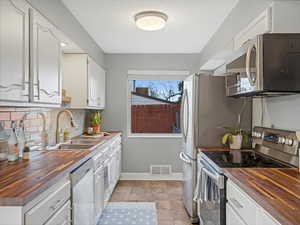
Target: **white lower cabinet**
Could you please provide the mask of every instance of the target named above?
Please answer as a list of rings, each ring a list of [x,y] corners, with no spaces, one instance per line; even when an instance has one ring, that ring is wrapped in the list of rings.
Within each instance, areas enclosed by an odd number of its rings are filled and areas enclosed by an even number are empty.
[[[0,206],[0,225],[71,225],[71,204],[70,200],[71,194],[71,185],[69,176],[66,176],[50,187],[24,206]]]
[[[226,219],[227,225],[280,225],[280,223],[278,222],[271,216],[259,205],[240,188],[230,180],[228,180],[227,185],[227,194],[226,215]]]
[[[226,224],[229,225],[247,225],[240,217],[235,211],[231,205],[227,203],[226,206],[226,213],[227,211],[226,218]]]
[[[95,182],[94,186],[95,196],[95,218],[97,222],[101,216],[111,196],[113,191],[115,188],[120,177],[121,167],[121,138],[122,137],[118,136],[111,140],[108,145],[102,146],[98,149],[99,153],[93,157],[95,168],[94,177],[95,175]]]
[[[70,212],[71,207],[71,203],[72,202],[68,201],[50,218],[48,222],[45,223],[45,225],[71,225],[71,210]]]
[[[53,224],[55,223],[50,221],[61,221],[63,216],[65,218],[66,214],[70,215],[70,206],[64,205],[70,200],[71,192],[71,187],[69,179],[67,179],[62,182],[59,182],[55,185],[50,188],[44,193],[45,197],[41,199],[29,210],[25,214],[25,225],[34,225],[49,224]]]
[[[279,225],[281,224],[276,221],[270,216],[262,209],[260,209],[258,215],[259,215],[257,221],[257,225]]]

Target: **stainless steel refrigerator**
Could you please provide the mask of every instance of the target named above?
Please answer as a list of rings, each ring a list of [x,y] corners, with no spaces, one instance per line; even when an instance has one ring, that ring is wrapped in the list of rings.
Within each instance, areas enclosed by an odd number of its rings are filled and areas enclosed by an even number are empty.
[[[179,156],[183,163],[184,188],[183,197],[185,207],[190,216],[193,223],[198,222],[197,211],[197,204],[193,200],[197,176],[197,147],[221,147],[221,137],[224,132],[223,126],[236,126],[238,119],[238,115],[243,105],[243,100],[226,97],[225,88],[225,81],[224,77],[220,77],[203,74],[196,74],[188,77],[184,82],[181,110],[181,127],[183,136],[182,145],[182,150]],[[247,106],[244,112],[244,121],[246,121],[243,127],[248,127],[250,130],[251,122],[251,107]]]

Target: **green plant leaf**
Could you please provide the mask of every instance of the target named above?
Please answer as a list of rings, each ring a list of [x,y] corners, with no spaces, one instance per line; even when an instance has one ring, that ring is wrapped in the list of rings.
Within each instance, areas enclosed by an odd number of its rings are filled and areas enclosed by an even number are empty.
[[[225,145],[227,144],[232,136],[232,134],[230,133],[226,133],[222,138],[222,144]]]

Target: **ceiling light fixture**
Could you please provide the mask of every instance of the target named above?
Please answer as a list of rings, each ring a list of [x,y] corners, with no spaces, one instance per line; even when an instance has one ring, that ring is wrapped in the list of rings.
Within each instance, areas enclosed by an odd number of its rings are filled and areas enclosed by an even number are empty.
[[[135,20],[136,26],[140,29],[147,31],[154,31],[161,30],[165,26],[168,19],[168,16],[164,13],[156,11],[143,11],[145,12],[141,12],[135,15]]]
[[[66,42],[62,42],[60,43],[61,47],[66,47],[68,44]]]

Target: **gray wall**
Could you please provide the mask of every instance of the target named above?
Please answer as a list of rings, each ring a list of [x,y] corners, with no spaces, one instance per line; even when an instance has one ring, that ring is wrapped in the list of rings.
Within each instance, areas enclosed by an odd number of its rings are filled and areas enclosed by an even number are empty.
[[[45,16],[55,25],[69,37],[75,43],[81,48],[85,51],[100,65],[105,67],[104,62],[104,53],[103,51],[90,36],[86,31],[81,25],[64,5],[60,0],[27,0],[32,6],[38,10]]]
[[[194,72],[198,71],[199,65],[199,54],[193,54],[168,55],[160,54],[159,55],[151,54],[144,55],[138,54],[107,54],[105,57],[105,62],[107,69],[107,104],[104,113],[104,128],[107,130],[121,130],[124,132],[123,139],[123,172],[149,172],[149,168],[151,164],[171,164],[175,172],[181,171],[181,163],[178,159],[178,155],[180,151],[181,143],[181,138],[127,138],[126,134],[127,118],[126,109],[127,111],[127,71],[130,69],[157,70],[189,70],[190,72]]]
[[[253,103],[254,104],[253,111],[253,125],[271,127],[280,128],[278,129],[296,130],[300,131],[300,95],[294,95],[292,96],[288,96],[272,98],[266,98],[263,100],[259,99],[255,99]]]

